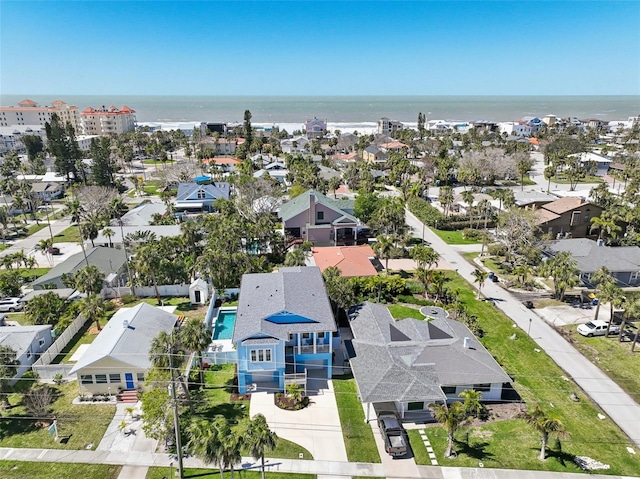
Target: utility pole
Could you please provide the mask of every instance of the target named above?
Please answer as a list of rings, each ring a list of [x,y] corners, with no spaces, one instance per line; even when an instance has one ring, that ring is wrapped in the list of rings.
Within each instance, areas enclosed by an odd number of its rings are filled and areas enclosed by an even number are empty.
[[[179,479],[183,479],[183,462],[181,440],[179,423],[178,408],[175,389],[175,375],[173,365],[173,353],[172,346],[171,343],[168,347],[169,361],[169,366],[171,377],[171,382],[169,388],[173,405],[174,421],[175,442],[177,454],[177,474]]]

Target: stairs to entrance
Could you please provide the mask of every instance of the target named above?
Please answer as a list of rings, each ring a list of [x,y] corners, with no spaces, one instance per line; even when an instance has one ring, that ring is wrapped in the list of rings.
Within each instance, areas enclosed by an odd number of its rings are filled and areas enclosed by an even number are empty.
[[[135,390],[127,390],[117,395],[117,400],[118,402],[127,403],[136,403],[138,402],[137,391]]]

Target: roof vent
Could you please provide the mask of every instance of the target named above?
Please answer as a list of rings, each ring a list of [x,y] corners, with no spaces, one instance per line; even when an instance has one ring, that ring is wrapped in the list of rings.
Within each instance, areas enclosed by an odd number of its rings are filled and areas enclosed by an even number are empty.
[[[598,238],[597,242],[597,246],[601,247],[602,246],[604,245],[604,240],[602,238]]]
[[[123,320],[123,321],[122,325],[124,329],[128,329],[129,327],[129,321],[127,320]]]
[[[471,344],[471,339],[469,337],[465,337],[463,341],[463,345],[465,349],[469,349]]]

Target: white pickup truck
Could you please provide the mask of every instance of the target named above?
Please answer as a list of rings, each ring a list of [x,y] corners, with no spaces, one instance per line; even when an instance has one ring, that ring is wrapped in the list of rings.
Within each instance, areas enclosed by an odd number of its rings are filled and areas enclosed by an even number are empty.
[[[603,336],[606,334],[609,323],[605,321],[601,320],[594,320],[578,326],[577,331],[584,336],[590,337],[597,336]],[[620,330],[619,326],[612,324],[609,329],[609,334],[619,334]]]

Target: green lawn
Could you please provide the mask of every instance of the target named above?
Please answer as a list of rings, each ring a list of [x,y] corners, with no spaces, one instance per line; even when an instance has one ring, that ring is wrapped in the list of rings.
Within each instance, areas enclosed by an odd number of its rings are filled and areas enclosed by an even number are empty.
[[[462,231],[448,231],[431,228],[431,230],[435,233],[444,241],[448,244],[454,245],[475,244],[480,244],[480,242],[474,239],[463,238]]]
[[[563,439],[561,452],[554,438],[550,442],[551,458],[544,462],[538,461],[539,438],[535,431],[523,421],[517,419],[492,423],[479,427],[462,429],[456,435],[460,454],[457,459],[444,459],[443,454],[446,444],[446,433],[441,427],[429,428],[428,434],[441,466],[476,466],[480,460],[488,467],[575,472],[577,468],[570,463],[570,455],[586,455],[612,466],[607,474],[634,475],[640,470],[640,456],[628,454],[625,446],[633,446],[623,433],[609,420],[598,420],[597,415],[600,411],[572,381],[563,379],[565,373],[543,352],[535,352],[537,345],[521,330],[513,327],[513,322],[490,303],[476,300],[474,292],[467,282],[454,272],[447,272],[448,287],[458,292],[460,301],[470,313],[476,315],[486,335],[480,340],[513,379],[512,384],[517,392],[526,402],[529,407],[539,404],[544,411],[558,417],[570,433],[570,437]],[[570,401],[572,392],[582,399],[578,402]],[[466,432],[469,432],[470,444],[466,446]],[[508,339],[515,333],[516,340]]]
[[[163,161],[158,160],[154,159],[146,159],[141,161],[143,164],[160,165],[175,163],[175,160],[170,160],[170,159]]]
[[[122,466],[93,464],[56,463],[36,462],[0,461],[0,476],[4,479],[28,479],[32,478],[43,479],[55,479],[75,477],[80,478],[103,479],[115,479],[119,476]]]
[[[603,178],[595,176],[589,176],[577,182],[577,184],[603,183],[604,179]],[[551,179],[552,184],[553,183],[560,184],[569,184],[571,183],[568,179],[555,177]]]
[[[47,223],[46,222],[42,223],[42,221],[40,224],[36,224],[29,226],[27,232],[27,236],[30,236],[47,227]]]
[[[392,304],[387,306],[393,318],[397,319],[412,318],[416,319],[421,320],[425,319],[425,315],[422,314],[418,309],[406,306],[396,304]]]
[[[54,441],[47,431],[47,424],[38,424],[27,412],[21,404],[21,395],[12,393],[9,397],[11,408],[3,412],[3,417],[0,423],[0,447],[28,448],[71,449],[96,449],[115,413],[115,405],[72,405],[72,399],[80,394],[76,381],[55,386],[60,395],[52,405],[52,416],[57,417],[59,435],[67,441]]]
[[[5,243],[0,243],[0,251],[2,251],[8,248],[10,246]]]
[[[60,233],[54,236],[54,243],[69,242],[75,243],[79,243],[80,239],[80,235],[79,232],[78,227],[74,225],[69,227]]]
[[[631,341],[619,342],[617,334],[608,338],[600,337],[587,338],[577,333],[576,325],[558,328],[564,336],[586,357],[599,367],[624,390],[632,396],[637,396],[640,389],[640,345],[636,346],[635,352],[631,353]],[[635,335],[636,329],[640,323],[636,323],[631,326],[624,328]]]
[[[363,407],[358,398],[356,385],[354,379],[345,377],[344,379],[333,379],[333,383],[348,460],[351,462],[362,462],[377,463],[381,462],[370,425],[365,422]]]
[[[176,306],[175,314],[184,316],[187,318],[195,317],[204,320],[208,306],[198,305],[192,305],[188,297],[160,297],[164,306]],[[154,297],[141,299],[129,304],[125,305],[125,307],[132,307],[144,302],[154,306],[158,306],[157,299]]]
[[[234,389],[235,364],[231,364],[212,366],[205,374],[205,388],[200,391],[194,391],[194,401],[199,405],[195,413],[200,417],[213,418],[218,415],[222,415],[242,431],[249,419],[249,401],[231,401],[231,394]],[[313,459],[313,455],[309,451],[295,443],[279,437],[276,449],[268,453],[268,457],[288,459],[298,459],[301,452],[305,459]],[[249,451],[242,451],[244,456],[250,456]]]
[[[192,469],[186,468],[184,471],[184,478],[208,478],[220,477],[219,469]],[[267,472],[265,476],[269,479],[316,479],[316,475],[277,472]],[[150,467],[145,479],[158,479],[169,478],[171,473],[170,468],[154,467]],[[243,479],[261,479],[261,473],[259,469],[248,471],[236,471],[236,477]],[[177,479],[177,474],[174,467],[173,473],[173,477]],[[231,477],[228,471],[224,477]]]
[[[34,268],[30,269],[26,268],[19,268],[18,270],[22,278],[29,282],[33,281],[41,276],[42,276],[52,269],[49,267],[43,267],[41,268]]]

